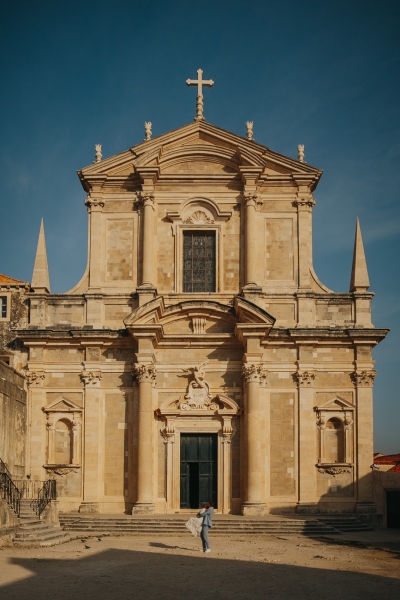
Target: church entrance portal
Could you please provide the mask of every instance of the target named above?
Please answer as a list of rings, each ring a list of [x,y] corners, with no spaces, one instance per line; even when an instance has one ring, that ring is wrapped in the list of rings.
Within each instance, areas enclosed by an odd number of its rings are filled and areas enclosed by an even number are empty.
[[[180,447],[181,452],[180,473],[181,482],[180,489],[180,507],[183,509],[197,509],[203,506],[207,502],[212,500],[217,509],[217,483],[218,479],[217,464],[217,446],[218,438],[217,434],[181,434],[180,438],[181,442]]]

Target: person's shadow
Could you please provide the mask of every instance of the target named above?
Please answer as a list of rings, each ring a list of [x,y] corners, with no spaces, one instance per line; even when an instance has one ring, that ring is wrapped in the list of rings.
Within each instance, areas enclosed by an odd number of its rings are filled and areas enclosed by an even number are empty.
[[[188,548],[176,546],[167,545],[162,543],[151,542],[150,541],[149,546],[160,548],[171,549],[177,549],[189,551],[193,551],[196,549],[192,548]]]

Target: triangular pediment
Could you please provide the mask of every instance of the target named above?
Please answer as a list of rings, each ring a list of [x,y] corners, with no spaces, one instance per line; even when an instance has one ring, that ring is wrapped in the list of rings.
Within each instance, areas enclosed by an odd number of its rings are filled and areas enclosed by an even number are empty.
[[[45,412],[81,412],[83,408],[78,405],[70,400],[63,397],[59,397],[41,409]]]
[[[325,404],[316,407],[314,408],[319,411],[326,410],[331,411],[350,410],[348,409],[354,410],[354,405],[348,401],[338,396],[336,396],[325,403]]]
[[[82,182],[86,179],[119,176],[137,176],[142,168],[150,167],[157,168],[159,178],[189,174],[200,175],[213,172],[225,177],[240,176],[239,167],[254,167],[259,169],[261,179],[273,175],[290,175],[307,176],[318,181],[321,171],[306,164],[272,151],[267,147],[245,138],[204,122],[195,122],[141,143],[124,152],[84,168],[79,174]]]

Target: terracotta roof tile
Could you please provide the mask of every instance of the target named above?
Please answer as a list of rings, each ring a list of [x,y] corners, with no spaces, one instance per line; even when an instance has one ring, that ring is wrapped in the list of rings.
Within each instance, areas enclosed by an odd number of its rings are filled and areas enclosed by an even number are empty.
[[[398,463],[398,464],[394,466],[386,472],[391,472],[391,473],[395,472],[396,473],[400,473],[400,463]]]
[[[15,279],[2,274],[0,274],[0,282],[1,284],[18,285],[23,285],[27,284],[27,282]]]
[[[374,463],[379,465],[380,464],[393,465],[400,464],[400,454],[395,454],[393,455],[381,455],[377,456],[375,455],[374,459]]]

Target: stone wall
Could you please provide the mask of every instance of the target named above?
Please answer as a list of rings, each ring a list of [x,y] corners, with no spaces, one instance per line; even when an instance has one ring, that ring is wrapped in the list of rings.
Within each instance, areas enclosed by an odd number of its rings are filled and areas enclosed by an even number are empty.
[[[27,396],[24,386],[25,378],[11,367],[0,361],[0,457],[6,464],[13,478],[23,478],[25,474],[25,457]]]

